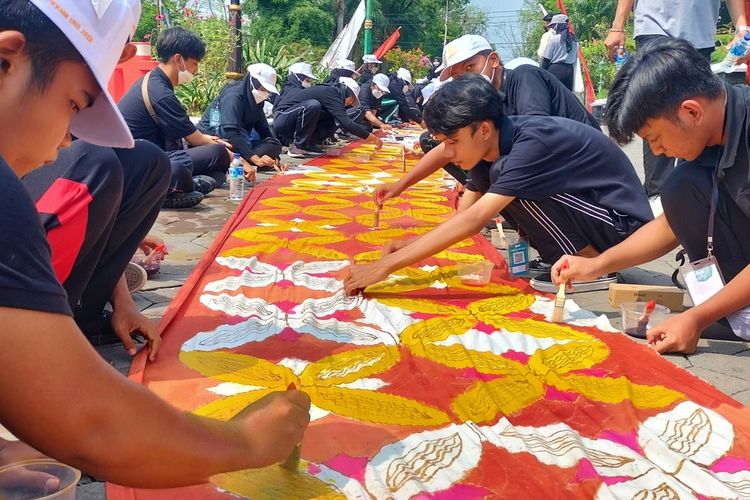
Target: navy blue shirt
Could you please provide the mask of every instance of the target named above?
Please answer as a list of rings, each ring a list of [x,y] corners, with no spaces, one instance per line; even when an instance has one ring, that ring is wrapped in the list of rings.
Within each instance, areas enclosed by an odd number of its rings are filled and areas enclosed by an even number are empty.
[[[501,90],[505,95],[504,103],[505,107],[504,111],[508,115],[533,115],[556,116],[568,118],[583,123],[600,130],[598,123],[569,89],[562,84],[559,79],[544,69],[531,65],[521,65],[513,69],[504,69],[502,86]]]
[[[176,97],[172,83],[164,72],[158,67],[149,72],[148,89],[148,95],[155,112],[161,124],[157,125],[148,112],[143,99],[141,85],[144,77],[140,78],[127,92],[119,102],[118,106],[134,138],[147,140],[157,145],[166,151],[181,149],[180,139],[190,135],[196,131],[196,127],[191,121],[185,109]]]
[[[56,278],[51,263],[51,250],[38,213],[27,189],[3,159],[0,157],[0,185],[2,189],[0,197],[0,225],[3,229],[3,243],[0,247],[0,307],[18,308],[63,314],[72,316],[66,292]]]
[[[375,114],[380,111],[381,107],[382,97],[379,99],[374,96],[372,92],[371,83],[370,84],[362,85],[358,96],[360,107],[363,113],[369,111],[376,110]]]
[[[492,164],[482,162],[471,170],[466,188],[476,192],[497,194],[538,201],[560,194],[575,194],[595,204],[631,217],[640,222],[650,221],[653,217],[648,201],[635,171],[624,152],[605,135],[589,126],[565,118],[530,116],[513,116],[504,118],[500,133],[500,158]]]

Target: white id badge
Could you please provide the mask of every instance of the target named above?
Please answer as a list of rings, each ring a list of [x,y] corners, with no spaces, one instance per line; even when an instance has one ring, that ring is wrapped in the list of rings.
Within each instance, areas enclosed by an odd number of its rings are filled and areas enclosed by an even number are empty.
[[[697,306],[703,303],[724,287],[724,281],[715,257],[711,256],[710,257],[685,264],[681,269],[681,273],[694,305]]]

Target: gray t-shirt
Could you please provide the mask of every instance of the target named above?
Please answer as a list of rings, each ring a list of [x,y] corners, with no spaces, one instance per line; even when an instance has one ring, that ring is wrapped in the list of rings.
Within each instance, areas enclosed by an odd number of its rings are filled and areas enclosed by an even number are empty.
[[[635,5],[634,37],[650,35],[658,35],[682,38],[688,41],[697,49],[715,47],[716,24],[719,14],[720,0],[636,0]]]
[[[550,37],[545,49],[544,58],[549,59],[551,63],[575,64],[578,56],[578,42],[573,40],[569,51],[566,44],[562,39],[562,35],[556,33]]]

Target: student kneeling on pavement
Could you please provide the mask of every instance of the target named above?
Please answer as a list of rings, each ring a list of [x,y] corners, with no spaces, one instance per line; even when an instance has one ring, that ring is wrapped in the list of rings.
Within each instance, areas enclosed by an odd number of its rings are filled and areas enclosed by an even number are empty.
[[[649,343],[659,352],[694,352],[702,332],[710,325],[718,321],[732,327],[736,340],[750,341],[750,199],[748,195],[750,188],[750,87],[725,85],[711,70],[709,64],[691,44],[683,40],[666,37],[649,43],[628,60],[617,74],[608,97],[606,122],[611,135],[618,143],[627,144],[635,133],[649,143],[654,153],[683,159],[669,175],[662,187],[663,214],[620,244],[594,258],[562,257],[553,267],[552,274],[556,283],[573,279],[584,279],[647,262],[666,254],[681,245],[692,263],[711,257],[697,274],[709,286],[720,269],[727,286],[707,287],[702,299],[692,292],[696,307],[670,318],[647,333]],[[562,261],[568,261],[569,269],[561,269]]]
[[[444,144],[446,157],[458,165],[471,170],[471,177],[456,215],[420,238],[392,243],[384,251],[385,256],[378,262],[350,267],[345,283],[346,292],[351,294],[385,278],[392,272],[415,263],[475,234],[499,212],[512,216],[543,259],[553,262],[566,253],[592,257],[619,243],[653,217],[635,172],[624,153],[602,133],[588,126],[564,118],[527,116],[507,117],[502,113],[500,93],[481,76],[472,74],[462,76],[444,85],[429,101],[423,115],[428,128]],[[548,274],[532,279],[533,288],[545,291],[555,291]],[[617,277],[608,276],[580,286],[589,289],[605,288]]]
[[[240,153],[246,178],[254,182],[256,167],[273,169],[278,167],[282,148],[280,142],[273,136],[264,113],[263,105],[272,93],[279,94],[276,85],[276,72],[271,66],[264,64],[253,64],[248,67],[248,72],[242,81],[229,83],[222,90],[219,95],[206,109],[198,125],[198,129],[204,133],[218,136],[228,141],[232,146],[234,152]],[[254,130],[259,137],[256,145],[251,142],[251,134]]]
[[[58,149],[70,146],[71,133],[83,140],[110,147],[132,148],[135,142],[106,89],[110,77],[128,39],[137,26],[141,5],[135,0],[112,0],[105,6],[77,0],[0,0],[0,225],[3,229],[0,263],[0,425],[41,452],[104,480],[131,487],[164,488],[200,483],[217,473],[270,465],[285,459],[301,439],[309,421],[309,396],[294,390],[275,392],[254,403],[227,422],[187,414],[162,401],[148,389],[125,378],[95,353],[74,322],[67,295],[53,272],[47,238],[29,193],[20,178],[56,158]],[[0,440],[0,461],[33,454],[29,449],[10,454],[6,443]],[[136,422],[140,429],[128,431]]]
[[[362,112],[364,120],[364,125],[370,130],[377,128],[386,131],[392,129],[392,126],[385,123],[380,119],[379,115],[381,111],[383,97],[390,93],[389,87],[390,83],[389,77],[381,73],[374,75],[370,81],[362,84],[359,94],[359,106]]]
[[[223,183],[231,158],[225,142],[218,137],[200,132],[191,121],[187,113],[175,95],[174,89],[176,85],[189,83],[198,72],[199,61],[205,56],[205,45],[199,37],[180,27],[163,30],[156,41],[159,66],[137,81],[122,98],[118,106],[135,139],[144,139],[152,142],[167,152],[172,166],[172,177],[168,194],[164,202],[165,208],[186,208],[196,205],[202,201],[204,195]],[[190,147],[183,150],[183,138]],[[142,82],[147,78],[145,89]]]

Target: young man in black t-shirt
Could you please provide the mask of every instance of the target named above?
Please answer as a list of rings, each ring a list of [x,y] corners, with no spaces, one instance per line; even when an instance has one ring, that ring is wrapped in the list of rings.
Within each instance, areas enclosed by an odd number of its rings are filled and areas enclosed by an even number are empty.
[[[481,76],[468,74],[447,83],[431,98],[424,112],[424,119],[430,131],[443,142],[446,157],[461,167],[471,170],[471,178],[456,215],[420,238],[404,242],[395,242],[387,247],[383,258],[375,263],[351,267],[345,282],[346,292],[353,293],[383,279],[396,270],[415,263],[475,234],[499,212],[511,215],[544,260],[552,263],[565,253],[592,257],[619,243],[653,217],[634,169],[623,152],[604,135],[590,127],[564,118],[523,116],[507,117],[502,113],[499,92]],[[615,277],[608,277],[577,285],[579,290],[607,288]],[[546,278],[536,277],[530,284],[535,288],[545,291],[555,291],[548,274]]]
[[[57,280],[50,261],[50,249],[36,209],[20,177],[56,159],[59,148],[70,146],[71,134],[101,146],[133,148],[133,138],[105,88],[128,38],[138,23],[140,4],[135,0],[114,0],[98,3],[67,0],[0,0],[0,164],[0,223],[4,237],[0,252],[0,400],[0,425],[41,452],[101,478],[126,486],[163,488],[205,482],[212,474],[269,465],[284,459],[301,439],[309,419],[309,397],[296,390],[273,393],[226,423],[185,414],[166,404],[145,388],[126,379],[96,354],[75,325],[65,291]],[[22,446],[0,440],[1,456],[12,456],[11,448]],[[140,427],[139,432],[128,432],[136,421]]]
[[[726,286],[706,287],[705,293],[693,297],[696,306],[663,322],[647,333],[649,344],[659,352],[693,353],[708,327],[717,321],[732,329],[710,329],[711,338],[748,342],[750,338],[750,143],[750,87],[728,85],[712,72],[708,62],[688,41],[674,38],[662,37],[647,44],[625,63],[614,80],[609,96],[606,121],[611,135],[619,143],[628,144],[636,133],[649,143],[654,153],[681,159],[661,187],[664,213],[622,243],[594,258],[564,257],[570,268],[563,270],[559,261],[553,266],[552,275],[557,283],[571,279],[585,279],[603,272],[612,272],[650,261],[682,246],[691,262],[704,261],[701,273],[706,286],[712,282],[711,276],[721,274],[726,282]],[[711,255],[719,272],[704,260]]]
[[[135,82],[120,101],[118,105],[135,139],[143,139],[152,142],[168,153],[172,166],[172,178],[169,192],[163,204],[168,208],[185,208],[196,205],[202,201],[204,195],[223,182],[231,159],[227,143],[218,137],[201,133],[191,121],[186,111],[173,92],[176,85],[189,83],[198,71],[199,62],[205,54],[205,45],[199,37],[180,27],[166,29],[160,33],[157,42],[158,67],[148,73],[147,95],[153,110],[153,116],[144,99],[142,83],[145,76]],[[183,149],[183,139],[188,143],[189,149]]]

